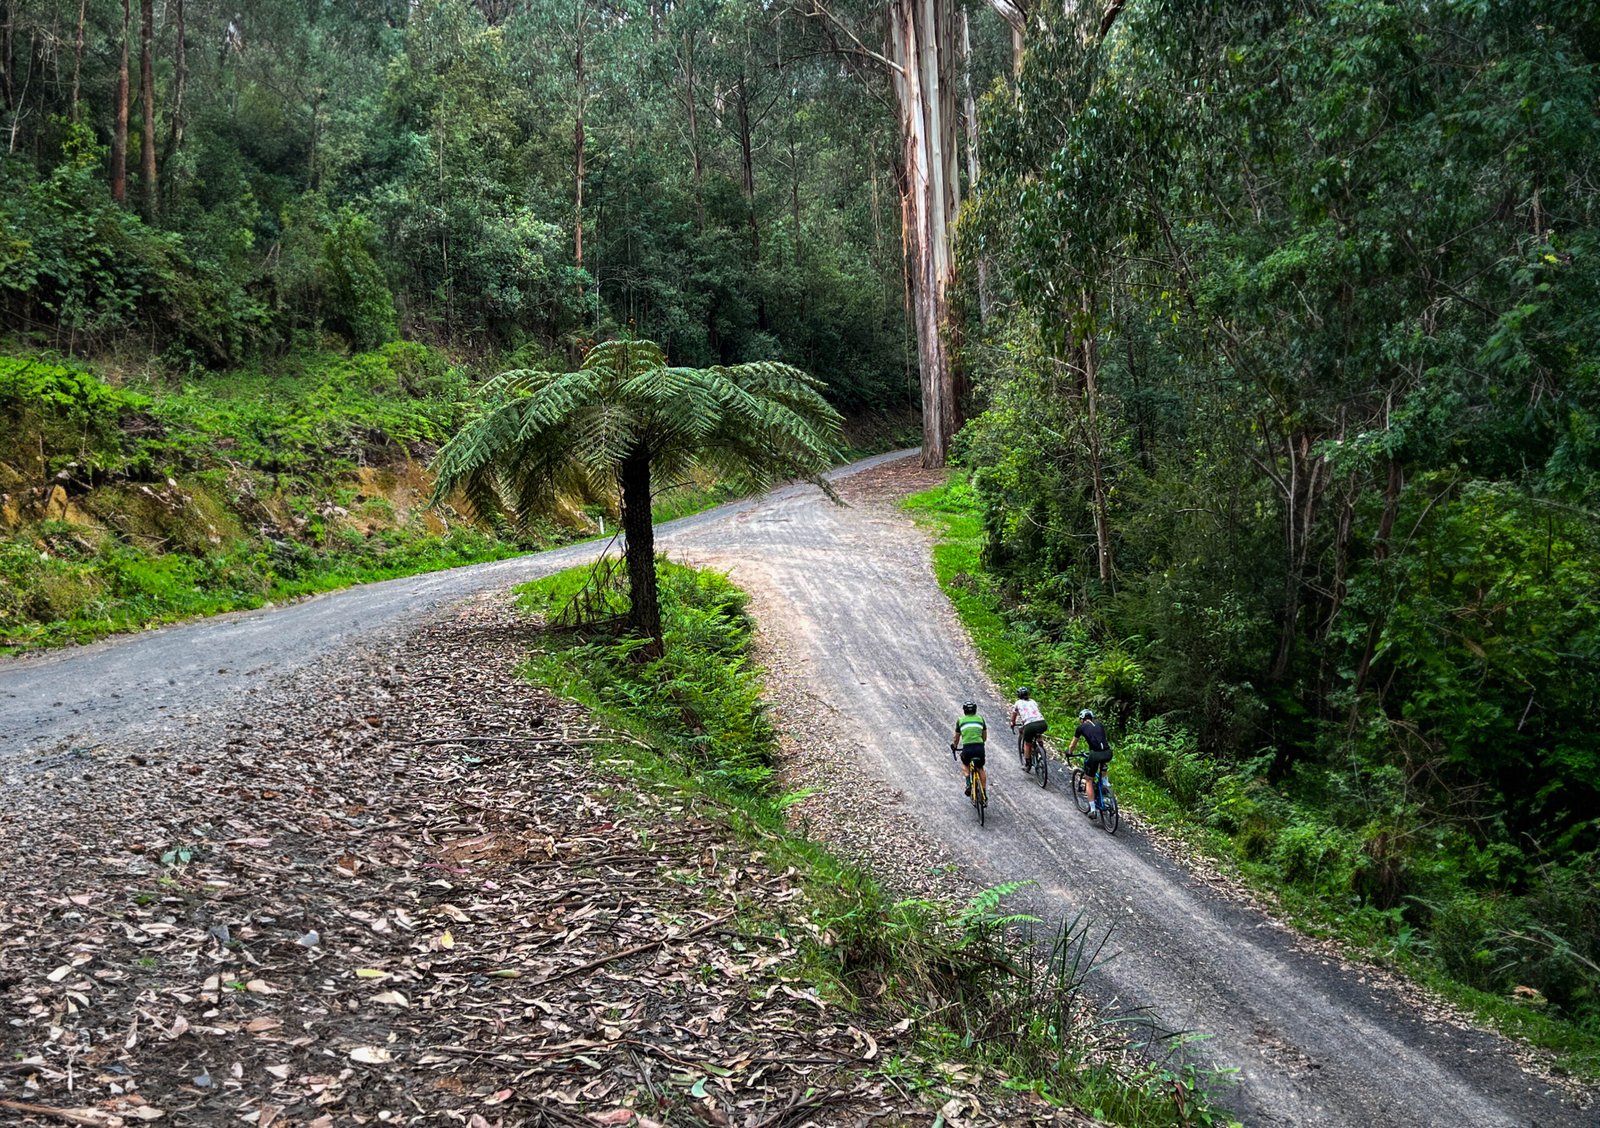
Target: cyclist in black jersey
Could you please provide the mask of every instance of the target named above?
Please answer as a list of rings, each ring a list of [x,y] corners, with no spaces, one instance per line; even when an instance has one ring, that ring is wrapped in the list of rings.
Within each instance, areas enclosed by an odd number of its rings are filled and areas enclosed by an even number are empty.
[[[1066,752],[1068,758],[1072,755],[1080,739],[1085,741],[1086,749],[1084,771],[1086,793],[1090,801],[1090,817],[1098,815],[1099,805],[1094,780],[1101,768],[1112,760],[1112,752],[1104,726],[1095,719],[1092,710],[1085,708],[1079,712],[1079,723]]]

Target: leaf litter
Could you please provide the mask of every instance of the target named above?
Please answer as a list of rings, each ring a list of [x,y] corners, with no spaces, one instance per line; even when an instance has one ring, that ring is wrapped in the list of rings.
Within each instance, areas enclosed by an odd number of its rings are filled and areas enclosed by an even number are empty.
[[[407,636],[343,653],[259,691],[226,719],[195,718],[182,746],[147,742],[5,766],[0,894],[0,1120],[15,1125],[246,1125],[267,1128],[442,1124],[478,1127],[678,1124],[744,1128],[1081,1120],[996,1087],[972,1072],[921,1099],[880,1070],[886,1056],[914,1054],[907,1023],[890,1011],[850,1010],[820,993],[776,921],[803,910],[804,890],[695,809],[692,798],[631,779],[586,752],[609,738],[581,709],[515,676],[531,638],[505,598],[484,597],[439,616]]]

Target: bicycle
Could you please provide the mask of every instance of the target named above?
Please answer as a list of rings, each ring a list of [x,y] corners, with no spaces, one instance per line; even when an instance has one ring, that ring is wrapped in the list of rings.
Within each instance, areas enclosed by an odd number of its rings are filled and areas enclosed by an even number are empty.
[[[1102,761],[1099,769],[1093,777],[1089,777],[1082,767],[1073,769],[1071,779],[1074,801],[1081,813],[1090,815],[1093,809],[1091,801],[1085,790],[1084,781],[1090,778],[1094,779],[1100,808],[1099,817],[1102,828],[1114,835],[1120,823],[1120,811],[1106,771],[1106,762]],[[1083,760],[1086,765],[1089,757],[1085,754]]]
[[[986,823],[987,791],[983,776],[979,774],[976,763],[965,765],[966,783],[966,793],[973,805],[977,809],[980,827]]]
[[[1012,725],[1013,730],[1018,730],[1018,750],[1019,760],[1025,771],[1031,770],[1042,788],[1048,788],[1048,751],[1043,734],[1035,736],[1033,740],[1034,754],[1031,766],[1028,759],[1025,741],[1017,725]]]

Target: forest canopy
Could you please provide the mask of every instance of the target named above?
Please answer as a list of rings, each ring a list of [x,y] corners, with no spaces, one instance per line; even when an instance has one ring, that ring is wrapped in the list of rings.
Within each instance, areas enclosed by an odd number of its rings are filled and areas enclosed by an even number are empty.
[[[679,363],[695,365],[778,359],[817,373],[847,410],[901,406],[915,393],[915,344],[908,344],[891,117],[878,89],[858,79],[801,14],[741,4],[265,0],[242,6],[203,0],[7,0],[1,6],[0,327],[75,356],[130,340],[154,346],[171,365],[221,367],[334,335],[360,350],[403,335],[526,363],[579,356],[584,343],[626,327],[661,341]]]

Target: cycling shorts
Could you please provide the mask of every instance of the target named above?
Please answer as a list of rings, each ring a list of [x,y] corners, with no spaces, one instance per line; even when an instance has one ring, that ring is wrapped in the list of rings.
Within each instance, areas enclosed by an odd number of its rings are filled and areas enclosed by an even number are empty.
[[[981,743],[963,745],[960,750],[960,759],[963,766],[973,766],[980,769],[984,767],[986,762],[985,745]]]
[[[1086,774],[1095,774],[1112,760],[1112,752],[1108,749],[1098,752],[1094,751],[1086,752],[1084,770]]]
[[[1047,731],[1048,727],[1044,719],[1026,722],[1022,725],[1019,734],[1022,739],[1030,741],[1043,734]]]

